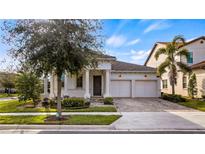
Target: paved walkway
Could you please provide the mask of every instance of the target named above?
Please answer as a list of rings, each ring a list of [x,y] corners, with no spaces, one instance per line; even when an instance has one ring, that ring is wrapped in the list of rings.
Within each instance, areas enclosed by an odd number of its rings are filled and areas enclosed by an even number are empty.
[[[18,98],[16,97],[6,97],[4,98],[0,98],[0,101],[4,101],[15,100]]]

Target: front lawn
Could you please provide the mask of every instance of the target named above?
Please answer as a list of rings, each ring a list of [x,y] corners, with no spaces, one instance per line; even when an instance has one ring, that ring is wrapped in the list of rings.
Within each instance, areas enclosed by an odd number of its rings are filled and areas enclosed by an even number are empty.
[[[53,124],[60,125],[58,124],[65,125],[108,125],[112,123],[116,120],[122,116],[116,115],[78,115],[64,116],[65,120],[59,121],[57,120],[49,121],[46,119],[52,116],[41,115],[39,116],[0,116],[0,124],[40,124],[44,125],[49,124]]]
[[[0,113],[4,113],[19,112],[56,112],[56,108],[47,108],[49,109],[42,107],[35,107],[37,108],[31,107],[26,107],[24,106],[24,102],[20,102],[17,100],[11,100],[7,101],[0,101]],[[117,111],[115,107],[113,106],[94,106],[92,107],[80,109],[71,109],[63,108],[62,111],[65,112],[115,112]]]
[[[205,101],[193,100],[187,100],[187,102],[180,102],[179,104],[184,106],[196,109],[201,111],[205,111]]]
[[[15,97],[19,96],[17,95],[19,94],[12,94],[8,95],[7,93],[0,93],[0,98]]]

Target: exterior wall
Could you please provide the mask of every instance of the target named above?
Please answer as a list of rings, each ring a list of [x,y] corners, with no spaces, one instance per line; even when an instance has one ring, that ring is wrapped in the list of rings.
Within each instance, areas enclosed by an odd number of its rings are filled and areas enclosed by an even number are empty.
[[[190,52],[193,52],[193,64],[188,64],[191,65],[192,65],[200,62],[205,60],[205,40],[201,39],[202,40],[199,40],[193,43],[189,44],[184,47],[185,48]],[[203,41],[203,43],[200,42]]]
[[[70,75],[69,73],[68,78],[68,82],[67,80],[68,84],[68,90],[67,88],[68,93],[67,95],[71,97],[77,97],[75,96],[82,97],[83,97],[85,92],[85,72],[82,72],[83,82],[82,88],[78,88],[76,84],[77,82],[77,76],[75,75]],[[64,94],[65,93],[62,93],[62,97]],[[64,88],[66,87],[62,88],[62,91]]]
[[[175,93],[178,94],[185,96],[188,96],[188,92],[186,91],[189,89],[185,88],[183,88],[183,74],[182,72],[178,72],[177,83],[175,86]],[[172,88],[169,80],[168,73],[166,73],[162,75],[161,79],[163,80],[167,80],[167,88],[163,89],[162,86],[162,80],[161,83],[161,90],[162,92],[171,94],[172,92]],[[186,74],[187,78],[187,86],[188,88],[188,77]]]
[[[189,44],[184,47],[185,48],[190,52],[193,52],[193,63],[187,65],[192,65],[200,62],[204,60],[205,60],[205,41],[202,39],[190,44]],[[161,47],[165,47],[165,45],[163,44],[158,44],[150,58],[146,66],[154,67],[156,68],[163,62],[166,57],[167,56],[161,55],[158,60],[158,61],[155,60],[154,55],[157,49]],[[183,73],[179,72],[178,71],[177,84],[175,87],[175,93],[178,94],[185,96],[188,96],[188,89],[183,87],[182,83],[183,84],[182,80],[183,76]],[[202,82],[205,77],[204,70],[198,70],[200,69],[192,71],[196,74],[198,87],[198,97],[201,97],[202,92],[201,91],[203,82],[202,84]],[[168,81],[168,88],[164,89],[162,87],[162,80],[161,83],[161,91],[165,93],[171,93],[171,86],[168,78],[168,74],[166,73],[160,78],[163,80],[167,79]],[[181,57],[181,60],[185,63],[187,63],[186,59],[183,57]],[[180,57],[177,57],[177,60],[180,60]],[[188,86],[188,78],[187,80],[187,88]],[[203,41],[203,43],[200,42]]]
[[[156,51],[160,48],[167,46],[164,44],[160,44],[158,43],[150,58],[147,63],[146,66],[157,68],[164,60],[166,57],[167,56],[161,55],[159,57],[157,61],[154,56]]]
[[[197,97],[201,97],[203,93],[204,95],[205,93],[205,70],[203,69],[197,69],[192,71],[196,74],[197,86],[198,90]]]

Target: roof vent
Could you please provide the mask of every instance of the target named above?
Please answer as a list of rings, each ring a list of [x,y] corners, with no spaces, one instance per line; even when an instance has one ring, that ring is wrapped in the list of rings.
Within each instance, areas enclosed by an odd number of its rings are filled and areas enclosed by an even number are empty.
[[[202,39],[200,42],[202,45],[204,43]]]

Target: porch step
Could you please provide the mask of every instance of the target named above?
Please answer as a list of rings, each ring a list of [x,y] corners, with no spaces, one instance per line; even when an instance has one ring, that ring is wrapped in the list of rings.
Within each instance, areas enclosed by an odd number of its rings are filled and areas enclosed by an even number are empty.
[[[91,96],[90,101],[92,104],[99,103],[101,103],[99,104],[103,103],[103,97],[99,96],[99,97],[94,96],[96,97],[92,97]]]

